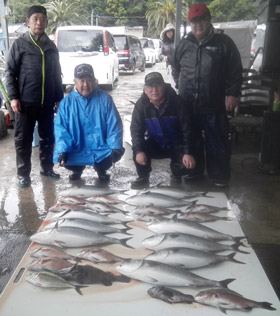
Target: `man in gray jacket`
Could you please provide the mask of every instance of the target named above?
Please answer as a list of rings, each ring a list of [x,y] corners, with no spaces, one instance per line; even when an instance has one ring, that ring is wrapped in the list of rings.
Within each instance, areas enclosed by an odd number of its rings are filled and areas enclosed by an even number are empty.
[[[28,11],[26,20],[29,30],[22,36],[15,40],[10,50],[6,64],[6,83],[8,95],[11,101],[11,107],[15,114],[15,141],[17,172],[20,187],[28,187],[31,183],[30,175],[31,169],[31,158],[33,134],[36,121],[38,122],[39,144],[41,171],[42,175],[54,178],[59,178],[58,174],[54,173],[52,160],[54,145],[54,132],[53,130],[54,112],[63,96],[63,90],[62,85],[58,51],[56,47],[46,34],[45,31],[48,22],[46,9],[42,6],[31,6]]]

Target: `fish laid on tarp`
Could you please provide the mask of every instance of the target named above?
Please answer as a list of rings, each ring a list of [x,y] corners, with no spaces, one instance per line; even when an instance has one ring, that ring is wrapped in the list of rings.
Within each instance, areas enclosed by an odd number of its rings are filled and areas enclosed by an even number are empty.
[[[130,278],[123,275],[114,275],[113,273],[109,272],[102,271],[102,270],[92,266],[88,265],[75,265],[72,267],[68,268],[58,271],[59,276],[63,277],[67,281],[75,285],[83,285],[102,284],[106,286],[110,286],[114,282],[119,282],[126,283],[130,282]]]
[[[81,296],[82,294],[79,286],[74,285],[70,283],[63,278],[55,274],[47,271],[45,272],[32,273],[27,276],[26,279],[28,282],[40,287],[44,288],[61,289],[74,288]]]
[[[163,301],[171,304],[176,303],[184,303],[191,304],[194,302],[194,298],[192,295],[186,294],[185,294],[177,290],[163,286],[155,286],[151,288],[146,292],[151,296],[151,297],[159,299]]]
[[[35,258],[37,259],[33,259],[27,266],[27,270],[35,272],[48,271],[55,273],[60,270],[63,269],[73,267],[74,264],[77,264],[75,263],[70,263],[69,261],[59,258]]]
[[[209,222],[221,220],[225,220],[228,221],[233,220],[233,218],[220,216],[216,216],[212,214],[208,213],[198,212],[187,212],[183,213],[180,213],[176,216],[180,219],[185,219],[190,221],[199,222]]]
[[[61,227],[75,227],[88,230],[93,232],[107,234],[118,233],[127,234],[127,231],[131,229],[132,228],[118,228],[87,220],[78,218],[62,218],[52,222],[51,222],[43,228],[46,229],[50,229],[56,227],[54,226]]]
[[[124,202],[116,198],[112,197],[108,195],[96,195],[98,196],[93,196],[86,199],[90,202],[97,202],[111,204],[123,204]]]
[[[44,246],[40,247],[36,247],[36,248],[31,250],[29,253],[30,256],[36,258],[60,258],[66,260],[77,261],[81,261],[81,259],[75,256],[73,256],[60,249],[59,249],[52,247],[47,247]]]
[[[131,248],[126,242],[132,237],[123,239],[112,238],[107,236],[79,228],[73,227],[59,227],[61,228],[54,227],[56,228],[43,230],[36,233],[30,237],[31,241],[41,244],[48,245],[52,245],[63,248],[77,248],[81,247],[101,245],[112,244],[120,244],[126,247]]]
[[[127,259],[128,258],[123,258],[103,249],[95,247],[90,247],[92,248],[84,249],[77,254],[76,256],[81,259],[90,261],[96,263],[111,263],[120,262]]]
[[[173,219],[169,219],[148,223],[147,224],[148,229],[154,232],[159,233],[186,233],[192,235],[215,240],[240,240],[246,237],[234,237],[228,234],[225,234],[210,228],[202,224],[190,221],[183,219],[179,219],[176,217],[171,218]]]
[[[79,187],[75,187],[59,192],[59,196],[73,196],[83,198],[87,198],[95,196],[106,195],[114,194],[122,192],[121,190],[117,190],[111,189],[107,187],[101,187],[90,185],[86,185]]]
[[[143,247],[154,250],[160,250],[168,248],[175,248],[173,247],[182,248],[190,248],[204,251],[215,252],[219,252],[227,250],[233,251],[237,251],[243,253],[248,253],[238,249],[239,246],[243,246],[243,244],[239,242],[234,243],[233,245],[225,244],[220,243],[215,241],[200,237],[188,234],[174,233],[167,233],[165,234],[158,234],[150,236],[144,239],[141,243]]]
[[[98,213],[91,210],[79,210],[75,211],[66,211],[55,213],[55,215],[51,218],[56,220],[59,219],[67,219],[76,218],[88,220],[104,224],[124,224],[128,222],[124,221],[105,215],[107,216]]]
[[[120,263],[116,268],[117,271],[133,279],[139,280],[148,283],[156,285],[161,285],[179,287],[226,287],[231,282],[236,279],[227,279],[222,281],[218,281],[205,278],[199,276],[195,274],[184,269],[153,261],[145,260],[127,260]]]
[[[151,206],[139,206],[132,210],[131,213],[134,214],[141,216],[148,215],[168,215],[177,213],[181,213],[181,210],[177,210],[171,209],[164,207],[158,207],[150,205]]]
[[[261,308],[273,311],[273,310],[277,310],[271,306],[272,304],[268,302],[259,302],[245,298],[241,295],[235,292],[226,289],[216,288],[205,290],[199,292],[195,297],[195,301],[201,304],[216,307],[224,313],[226,313],[226,310],[235,310],[250,311],[254,308]]]
[[[234,259],[235,252],[228,255],[220,255],[213,253],[208,252],[189,248],[169,248],[165,249],[149,254],[144,258],[148,260],[156,261],[176,266],[187,269],[193,269],[207,266],[215,264],[226,261],[229,261],[239,263],[245,263]]]
[[[188,199],[202,197],[208,197],[212,198],[212,196],[207,196],[207,193],[209,192],[202,192],[188,191],[178,188],[170,187],[172,186],[156,185],[158,186],[151,187],[143,191],[150,192],[158,193],[162,194],[179,199]]]
[[[136,194],[125,199],[125,202],[131,205],[138,206],[148,206],[167,207],[167,208],[171,207],[186,206],[194,203],[197,201],[191,202],[174,198],[163,194],[151,192],[146,192],[142,193]]]
[[[198,203],[190,205],[183,211],[188,212],[194,212],[207,213],[211,213],[223,211],[229,211],[229,209],[225,207],[219,207],[203,204],[196,204]]]

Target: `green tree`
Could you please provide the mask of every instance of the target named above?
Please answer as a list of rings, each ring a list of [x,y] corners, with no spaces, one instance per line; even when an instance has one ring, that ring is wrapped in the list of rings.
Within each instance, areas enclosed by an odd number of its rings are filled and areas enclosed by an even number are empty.
[[[107,7],[105,11],[107,14],[111,15],[116,18],[115,25],[126,25],[128,21],[127,16],[126,18],[127,12],[126,6],[127,8],[129,1],[130,0],[107,0]]]
[[[238,0],[234,1],[230,0],[213,0],[208,7],[211,13],[213,23],[214,22],[224,22],[231,21],[248,20],[252,20],[257,18],[257,8],[253,4],[253,0]]]

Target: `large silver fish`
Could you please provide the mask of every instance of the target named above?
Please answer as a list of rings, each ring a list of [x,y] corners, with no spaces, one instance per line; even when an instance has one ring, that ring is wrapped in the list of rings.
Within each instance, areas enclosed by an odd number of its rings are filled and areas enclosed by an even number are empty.
[[[269,310],[277,310],[271,306],[272,304],[268,302],[259,302],[245,298],[239,294],[235,292],[226,289],[216,288],[205,290],[199,292],[195,297],[195,301],[201,304],[206,305],[212,306],[217,308],[224,313],[226,313],[226,310],[235,310],[250,311],[254,308],[261,308]]]
[[[167,207],[165,208],[180,206],[186,206],[195,203],[195,201],[193,202],[183,200],[171,197],[163,194],[151,192],[145,192],[143,193],[137,194],[129,197],[125,199],[125,202],[131,205],[138,206],[148,206]]]
[[[238,263],[245,263],[234,259],[235,252],[228,255],[220,255],[213,253],[208,252],[189,248],[167,248],[169,249],[164,249],[157,252],[154,252],[146,256],[145,259],[149,260],[156,261],[176,266],[187,269],[193,269],[207,266],[219,263],[225,261],[230,261]]]
[[[229,209],[225,207],[218,207],[205,204],[199,204],[195,203],[195,204],[190,205],[183,211],[188,212],[193,212],[208,213],[212,213],[222,211],[229,211]]]
[[[74,196],[80,198],[87,198],[95,196],[107,195],[119,193],[122,191],[118,190],[111,189],[107,187],[101,187],[90,185],[85,185],[81,187],[73,187],[69,189],[59,192],[59,196]]]
[[[176,210],[165,207],[158,207],[150,205],[151,206],[139,206],[132,210],[131,213],[139,216],[150,215],[168,215],[177,213],[181,213],[181,210]]]
[[[174,289],[163,286],[155,286],[151,288],[146,292],[151,296],[151,297],[159,299],[163,301],[171,304],[174,303],[184,303],[191,304],[194,302],[194,298],[192,295],[186,294],[183,293]]]
[[[167,233],[165,234],[158,234],[150,236],[144,239],[141,243],[143,247],[154,250],[160,250],[168,248],[175,248],[173,247],[182,248],[190,248],[205,251],[215,252],[219,252],[227,250],[236,251],[244,253],[248,253],[237,248],[243,244],[238,242],[232,245],[226,244],[222,244],[218,242],[200,237],[188,234],[174,233]]]
[[[208,197],[212,198],[212,196],[207,196],[207,192],[201,192],[189,191],[178,188],[170,187],[172,186],[156,185],[158,186],[151,187],[144,191],[149,192],[159,193],[162,194],[179,199],[188,199],[200,197]]]
[[[216,216],[212,214],[208,213],[198,212],[180,212],[177,217],[180,219],[186,219],[190,221],[199,222],[203,223],[204,222],[209,222],[221,220],[225,220],[228,221],[233,220],[233,218],[220,216]]]
[[[40,287],[44,288],[48,288],[63,289],[72,288],[76,290],[81,296],[82,294],[79,287],[70,283],[63,278],[51,272],[43,271],[45,272],[32,273],[27,276],[26,279],[28,282]]]
[[[77,218],[62,218],[52,222],[51,222],[43,228],[46,229],[51,229],[57,226],[58,228],[63,227],[75,227],[87,230],[98,233],[108,234],[117,233],[127,234],[127,231],[131,229],[132,228],[118,228],[107,225],[89,220]]]
[[[120,263],[116,268],[117,271],[131,278],[155,285],[162,285],[178,287],[212,287],[213,285],[216,287],[228,287],[226,286],[235,279],[227,279],[222,281],[218,281],[204,278],[197,275],[184,269],[153,261],[145,260],[128,260]]]
[[[56,228],[43,230],[36,233],[30,237],[31,241],[41,244],[48,245],[52,245],[63,248],[63,247],[76,248],[90,246],[102,245],[109,244],[120,244],[126,247],[132,248],[125,243],[131,238],[120,239],[108,237],[107,236],[79,228],[71,227],[59,227],[61,228],[54,227]]]
[[[154,232],[159,233],[186,233],[192,235],[211,239],[216,240],[233,240],[237,239],[238,240],[243,237],[234,237],[230,235],[222,233],[203,225],[199,223],[194,222],[182,219],[178,219],[177,217],[173,217],[172,219],[168,219],[159,221],[152,222],[147,224],[148,229]]]

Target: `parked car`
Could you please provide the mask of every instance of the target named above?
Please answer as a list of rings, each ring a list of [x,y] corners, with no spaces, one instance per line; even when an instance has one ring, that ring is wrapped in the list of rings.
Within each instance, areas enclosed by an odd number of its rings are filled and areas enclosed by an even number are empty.
[[[143,47],[146,59],[146,66],[148,66],[152,67],[156,62],[156,53],[154,44],[151,38],[143,37],[144,38],[140,38],[140,40],[142,47]]]
[[[117,35],[113,35],[116,44],[117,52],[119,60],[119,71],[127,71],[133,74],[137,68],[138,69],[143,72],[145,69],[145,54],[143,49],[139,40],[136,36],[121,34]]]
[[[162,45],[162,40],[160,39],[152,39],[152,41],[153,41],[156,53],[156,61],[157,63],[162,61],[163,60],[163,56],[161,55]]]
[[[62,26],[57,28],[54,41],[59,51],[60,61],[63,76],[62,79],[64,86],[73,84],[74,69],[76,65],[83,63],[91,64],[94,70],[95,76],[98,81],[99,85],[107,85],[109,89],[113,89],[114,82],[118,79],[119,75],[118,58],[117,51],[113,36],[104,27],[94,26],[77,25],[75,26]]]

